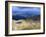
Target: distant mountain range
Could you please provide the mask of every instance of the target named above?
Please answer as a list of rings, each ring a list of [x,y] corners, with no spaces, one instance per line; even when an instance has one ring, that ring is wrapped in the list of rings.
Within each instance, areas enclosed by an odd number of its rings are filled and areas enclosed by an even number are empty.
[[[31,7],[33,8],[29,7],[15,7],[15,5],[12,9],[12,19],[17,20],[22,19],[31,18],[31,19],[40,17],[40,8],[38,7],[33,7],[35,8]]]
[[[26,16],[15,15],[17,16],[12,16],[12,19],[15,20],[25,19],[29,19],[29,18],[34,20],[38,20],[36,19],[40,20],[40,15],[34,16],[30,16],[24,17]]]

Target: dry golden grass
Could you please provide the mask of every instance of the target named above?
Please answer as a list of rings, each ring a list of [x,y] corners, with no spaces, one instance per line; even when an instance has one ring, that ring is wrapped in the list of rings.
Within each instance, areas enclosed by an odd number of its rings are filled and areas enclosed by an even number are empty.
[[[29,21],[22,20],[22,23],[17,25],[15,20],[12,20],[12,29],[15,30],[27,30],[36,29],[40,29],[40,23],[41,22],[37,21],[36,22],[31,20]]]

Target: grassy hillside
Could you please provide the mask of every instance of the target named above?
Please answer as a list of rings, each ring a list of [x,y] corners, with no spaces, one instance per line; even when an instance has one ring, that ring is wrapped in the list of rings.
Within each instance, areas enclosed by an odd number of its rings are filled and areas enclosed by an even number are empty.
[[[21,23],[17,23],[16,20],[12,20],[12,29],[15,30],[27,30],[36,29],[40,29],[40,22],[38,21],[34,21],[30,19],[31,20],[23,20],[19,22]],[[18,21],[19,21],[19,20],[18,19]]]

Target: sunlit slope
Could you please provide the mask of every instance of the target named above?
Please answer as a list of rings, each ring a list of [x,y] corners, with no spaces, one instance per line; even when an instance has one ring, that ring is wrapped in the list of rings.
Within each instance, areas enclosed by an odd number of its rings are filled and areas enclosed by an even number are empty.
[[[27,30],[36,29],[40,29],[40,22],[38,21],[34,22],[36,21],[29,20],[31,21],[27,21],[23,20],[19,22],[22,22],[20,24],[16,24],[16,20],[12,20],[12,29],[15,30]],[[18,21],[19,21],[19,20],[18,19]]]

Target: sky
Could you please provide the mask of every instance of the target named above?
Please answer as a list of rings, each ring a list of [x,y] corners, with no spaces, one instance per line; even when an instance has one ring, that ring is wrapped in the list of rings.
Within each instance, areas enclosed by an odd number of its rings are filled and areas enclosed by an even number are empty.
[[[25,14],[25,16],[28,12],[28,14],[32,14],[36,15],[40,14],[40,8],[38,7],[23,7],[13,6],[12,9],[13,16],[15,14],[19,14],[17,15],[21,14]]]
[[[12,9],[12,15],[16,16],[16,18],[20,17],[19,18],[25,17],[28,18],[30,16],[34,15],[35,16],[40,15],[40,7],[25,7],[13,6]]]

